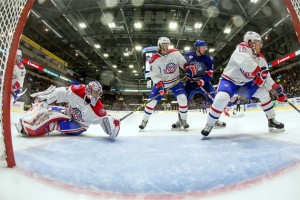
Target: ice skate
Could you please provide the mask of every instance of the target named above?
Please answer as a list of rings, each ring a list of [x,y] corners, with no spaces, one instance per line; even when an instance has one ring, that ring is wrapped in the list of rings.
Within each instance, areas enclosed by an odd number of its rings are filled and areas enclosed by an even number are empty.
[[[139,127],[142,131],[146,126],[148,122],[148,120],[143,120],[141,124],[140,123]]]
[[[213,127],[213,126],[206,124],[205,128],[201,131],[201,134],[204,136],[208,136],[211,131]]]
[[[26,136],[27,135],[25,131],[24,130],[22,123],[23,119],[20,119],[18,123],[15,124],[15,126],[17,130],[17,132],[23,135],[24,136]]]
[[[172,124],[172,129],[180,129],[181,128],[181,124],[180,121],[178,121]]]
[[[277,121],[273,118],[272,119],[268,119],[269,132],[281,132],[285,131],[284,126],[284,124]]]
[[[219,120],[217,120],[214,126],[214,128],[225,128],[226,127],[226,123]]]
[[[188,125],[187,120],[180,120],[181,125],[184,129],[188,129],[189,127],[189,123]]]

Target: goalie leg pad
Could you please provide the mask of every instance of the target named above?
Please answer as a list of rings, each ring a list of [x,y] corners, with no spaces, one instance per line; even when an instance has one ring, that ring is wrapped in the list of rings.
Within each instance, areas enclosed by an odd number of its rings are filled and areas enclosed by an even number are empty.
[[[70,117],[66,115],[62,114],[58,112],[42,112],[44,113],[39,113],[32,119],[34,120],[26,120],[26,118],[25,117],[22,123],[24,128],[24,131],[30,136],[38,136],[43,135],[50,132],[54,131],[55,128],[58,121],[65,120],[70,120]]]
[[[120,120],[115,116],[105,116],[100,123],[105,133],[109,135],[109,139],[114,139],[118,136],[120,129]]]
[[[83,125],[76,121],[72,120],[61,120],[63,121],[59,121],[59,124],[61,133],[63,133],[69,135],[79,135],[83,132],[87,130],[88,127],[83,126]]]

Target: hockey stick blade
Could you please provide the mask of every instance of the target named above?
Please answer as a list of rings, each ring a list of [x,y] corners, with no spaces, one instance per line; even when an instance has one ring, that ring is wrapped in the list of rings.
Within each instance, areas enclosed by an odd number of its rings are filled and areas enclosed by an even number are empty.
[[[20,97],[26,93],[27,89],[27,87],[24,91],[18,94],[17,93],[17,97]]]

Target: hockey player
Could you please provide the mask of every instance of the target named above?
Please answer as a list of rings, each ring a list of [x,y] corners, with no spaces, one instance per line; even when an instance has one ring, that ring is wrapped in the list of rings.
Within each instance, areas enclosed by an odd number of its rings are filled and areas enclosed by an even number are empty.
[[[211,82],[213,75],[213,60],[206,52],[208,48],[207,42],[201,40],[197,40],[194,44],[194,50],[189,51],[185,54],[185,58],[187,62],[185,69],[187,78],[185,89],[187,93],[188,102],[193,98],[195,94],[200,93],[208,100],[211,105],[215,96],[215,90]],[[218,120],[215,124],[215,127],[225,127],[226,123]],[[177,122],[171,126],[176,129],[178,122]]]
[[[11,98],[10,105],[12,105],[18,98],[18,93],[19,95],[22,91],[23,86],[24,82],[25,74],[26,74],[26,70],[23,64],[20,60],[22,56],[22,54],[21,50],[18,49],[16,53],[15,62],[13,73],[12,82]]]
[[[143,119],[141,124],[139,126],[140,129],[144,129],[146,126],[156,104],[161,101],[164,95],[166,95],[168,88],[172,89],[172,93],[176,96],[179,107],[179,111],[178,115],[179,117],[180,125],[185,129],[189,128],[189,124],[187,122],[187,114],[188,110],[186,93],[182,82],[180,82],[179,72],[179,68],[183,69],[186,62],[185,58],[182,55],[177,49],[169,49],[170,42],[169,38],[165,37],[160,37],[158,40],[158,45],[159,51],[151,57],[150,62],[151,78],[154,83],[153,88],[149,96],[150,99],[154,97],[159,94],[161,95],[154,100],[150,102],[145,106]]]
[[[236,100],[230,100],[233,96],[237,97],[237,94],[249,98],[255,97],[260,100],[262,109],[265,113],[268,120],[269,131],[284,131],[284,124],[281,123],[275,120],[275,113],[269,93],[269,91],[273,89],[277,94],[277,100],[282,102],[286,100],[286,95],[283,91],[283,88],[275,83],[271,77],[267,69],[267,62],[260,51],[263,45],[261,37],[257,32],[248,31],[244,36],[244,42],[238,44],[222,74],[219,83],[218,92],[215,98],[208,115],[206,127],[201,131],[202,135],[207,136],[215,123],[219,118],[224,108],[225,108],[229,101],[233,102]]]
[[[120,120],[114,116],[108,115],[102,103],[99,98],[102,94],[102,87],[99,82],[93,81],[86,85],[73,85],[69,87],[58,87],[52,86],[45,91],[32,94],[31,96],[36,98],[37,103],[29,110],[16,126],[19,133],[30,136],[40,136],[54,131],[69,135],[78,135],[87,130],[90,124],[100,124],[106,134],[108,134],[110,139],[115,139],[119,133],[120,127]],[[67,103],[67,107],[50,106],[48,107],[49,104],[58,103],[63,103],[63,102]]]

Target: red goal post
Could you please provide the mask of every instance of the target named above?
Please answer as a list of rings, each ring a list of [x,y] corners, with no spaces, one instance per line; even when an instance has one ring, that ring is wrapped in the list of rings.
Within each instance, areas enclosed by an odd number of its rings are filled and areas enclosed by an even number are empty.
[[[285,4],[291,17],[292,21],[296,34],[298,38],[298,42],[300,45],[300,0],[284,0]]]
[[[15,166],[15,162],[13,150],[11,132],[10,109],[11,87],[14,63],[15,56],[17,51],[20,39],[21,34],[23,30],[29,13],[33,4],[34,0],[5,0],[0,2],[0,60],[0,107],[1,105],[0,114],[0,165],[3,166],[11,167]]]

